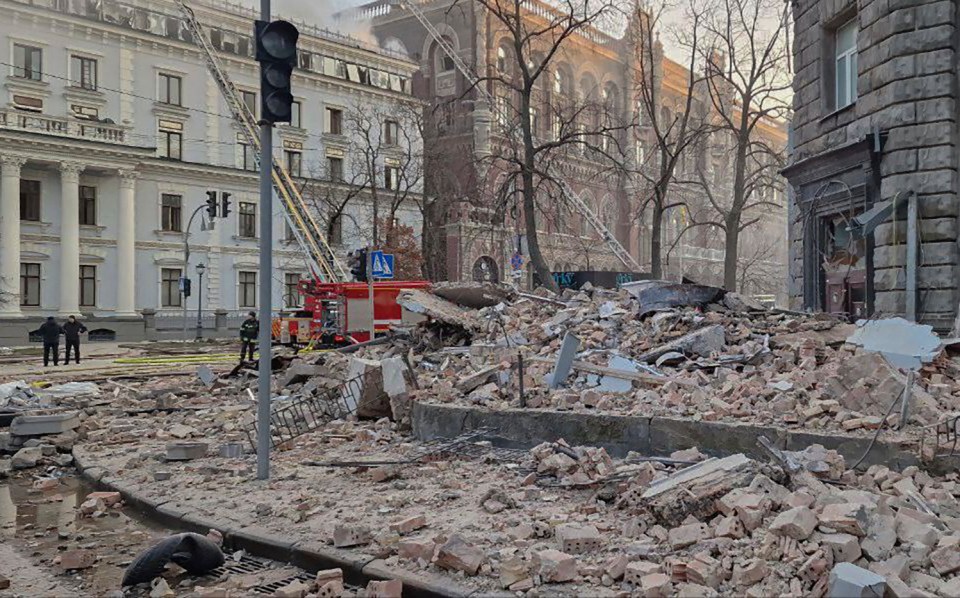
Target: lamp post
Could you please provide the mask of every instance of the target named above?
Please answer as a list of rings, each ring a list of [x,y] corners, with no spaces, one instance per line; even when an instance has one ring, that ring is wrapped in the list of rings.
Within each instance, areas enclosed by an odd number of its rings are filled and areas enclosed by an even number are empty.
[[[198,276],[198,305],[197,312],[196,335],[196,340],[201,340],[203,336],[202,329],[202,280],[206,267],[202,262],[197,264],[196,269]]]

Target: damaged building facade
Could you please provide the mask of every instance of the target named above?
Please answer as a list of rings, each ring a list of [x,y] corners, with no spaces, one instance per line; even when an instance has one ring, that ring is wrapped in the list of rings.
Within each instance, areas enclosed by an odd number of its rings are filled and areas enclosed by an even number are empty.
[[[436,198],[437,222],[434,249],[443,256],[443,267],[433,276],[453,280],[500,280],[506,278],[513,253],[527,254],[522,214],[498,205],[503,204],[495,167],[480,175],[477,166],[487,155],[502,156],[516,123],[504,122],[498,114],[517,111],[520,99],[507,97],[492,78],[482,83],[498,105],[491,110],[410,10],[388,2],[374,2],[359,9],[356,17],[372,19],[374,33],[381,45],[404,52],[419,63],[421,69],[414,79],[413,92],[429,104],[424,144],[443,167],[431,169],[430,191]],[[624,159],[616,168],[588,149],[567,149],[552,165],[646,271],[650,262],[650,221],[641,208],[643,177],[635,173],[639,164],[651,168],[657,154],[648,122],[642,117],[637,88],[640,43],[631,34],[617,37],[591,26],[568,38],[535,88],[534,133],[544,140],[556,134],[557,124],[553,120],[557,105],[587,107],[594,98],[613,124],[625,127],[618,133]],[[515,67],[511,40],[498,20],[479,4],[442,0],[419,4],[422,13],[474,72],[491,78],[508,74]],[[541,250],[553,273],[587,270],[620,271],[627,270],[581,215],[564,203],[557,193],[540,193],[538,220]],[[676,209],[665,217],[663,246],[671,248],[665,269],[671,278],[689,275],[704,283],[722,282],[723,236],[706,231],[686,231],[687,214]],[[674,114],[685,98],[687,70],[664,55],[657,41],[657,81],[666,114]],[[785,217],[764,218],[765,230],[745,231],[745,237],[779,238],[785,246]],[[711,176],[728,172],[723,161],[730,156],[719,138],[715,148],[703,151]],[[772,145],[786,145],[783,123],[774,123],[760,134],[769,135]],[[694,203],[706,203],[696,192],[674,185],[675,193]],[[784,271],[785,252],[773,252],[764,260]],[[530,19],[537,19],[537,11],[552,10],[545,5],[529,4]],[[627,30],[639,30],[637,12]],[[697,160],[684,161],[692,173]],[[783,276],[769,275],[762,278],[775,281]],[[704,107],[710,110],[710,98],[704,97]]]
[[[958,178],[958,114],[957,4],[949,1],[888,2],[884,0],[794,0],[794,113],[791,162],[784,171],[793,190],[790,212],[790,292],[792,305],[858,317],[885,314],[902,314],[942,330],[951,329],[958,306]]]
[[[200,307],[205,327],[213,324],[215,310],[233,326],[256,304],[260,279],[258,268],[259,205],[255,155],[236,126],[175,1],[165,0],[142,4],[108,1],[4,0],[1,59],[7,66],[0,119],[0,258],[0,343],[23,344],[45,315],[81,314],[90,329],[125,340],[144,336],[144,311],[175,331],[186,306],[192,327]],[[294,123],[277,127],[276,156],[306,186],[334,192],[349,186],[354,171],[368,169],[365,161],[356,159],[350,125],[351,111],[360,104],[385,115],[400,107],[420,106],[411,93],[411,77],[418,66],[396,54],[301,24],[299,64],[294,76]],[[259,77],[252,39],[253,11],[225,3],[195,2],[193,8],[248,106],[257,112]],[[278,204],[274,219],[274,307],[299,305],[298,280],[309,271]],[[333,245],[344,252],[369,243],[370,193],[356,193],[334,228]],[[380,148],[374,182],[388,191],[397,179],[391,161],[405,139],[419,147],[419,130],[409,129]],[[200,229],[208,190],[231,193],[230,215]],[[419,186],[395,213],[398,221],[420,231]],[[178,280],[184,275],[192,279],[192,295],[185,307]],[[190,221],[190,263],[184,263],[184,242]],[[196,267],[205,264],[201,290]]]

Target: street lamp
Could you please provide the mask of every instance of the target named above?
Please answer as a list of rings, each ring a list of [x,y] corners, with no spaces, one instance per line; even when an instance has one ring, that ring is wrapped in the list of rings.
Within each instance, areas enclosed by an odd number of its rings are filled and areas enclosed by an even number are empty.
[[[202,329],[202,280],[206,267],[202,262],[197,264],[196,269],[198,276],[198,305],[197,312],[196,335],[196,340],[201,340],[203,336]]]

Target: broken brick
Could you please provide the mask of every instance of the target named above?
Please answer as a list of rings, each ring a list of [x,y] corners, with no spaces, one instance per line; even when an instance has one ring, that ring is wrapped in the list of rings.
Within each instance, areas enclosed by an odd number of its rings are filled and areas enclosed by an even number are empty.
[[[817,519],[816,515],[810,508],[801,506],[790,509],[779,514],[770,525],[770,530],[781,535],[789,537],[798,540],[804,540],[809,537],[816,527],[817,523]]]
[[[542,580],[547,583],[561,583],[573,580],[577,575],[577,566],[575,558],[570,555],[554,549],[548,549],[537,553],[537,559],[539,562],[539,574]]]
[[[476,575],[481,565],[485,560],[484,552],[478,548],[468,543],[458,535],[454,534],[438,550],[436,563],[438,567],[462,571],[469,575]]]
[[[390,529],[400,534],[406,534],[422,528],[426,526],[426,517],[420,514],[419,516],[411,517],[396,523],[390,524]]]

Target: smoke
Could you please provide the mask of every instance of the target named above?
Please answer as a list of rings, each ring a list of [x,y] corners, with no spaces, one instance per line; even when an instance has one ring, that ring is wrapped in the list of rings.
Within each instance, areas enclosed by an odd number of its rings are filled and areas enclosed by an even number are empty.
[[[368,44],[379,45],[372,31],[372,22],[368,19],[360,19],[356,9],[371,0],[272,0],[272,13],[276,17],[332,31],[355,38]],[[242,3],[259,9],[259,0],[242,0]]]

